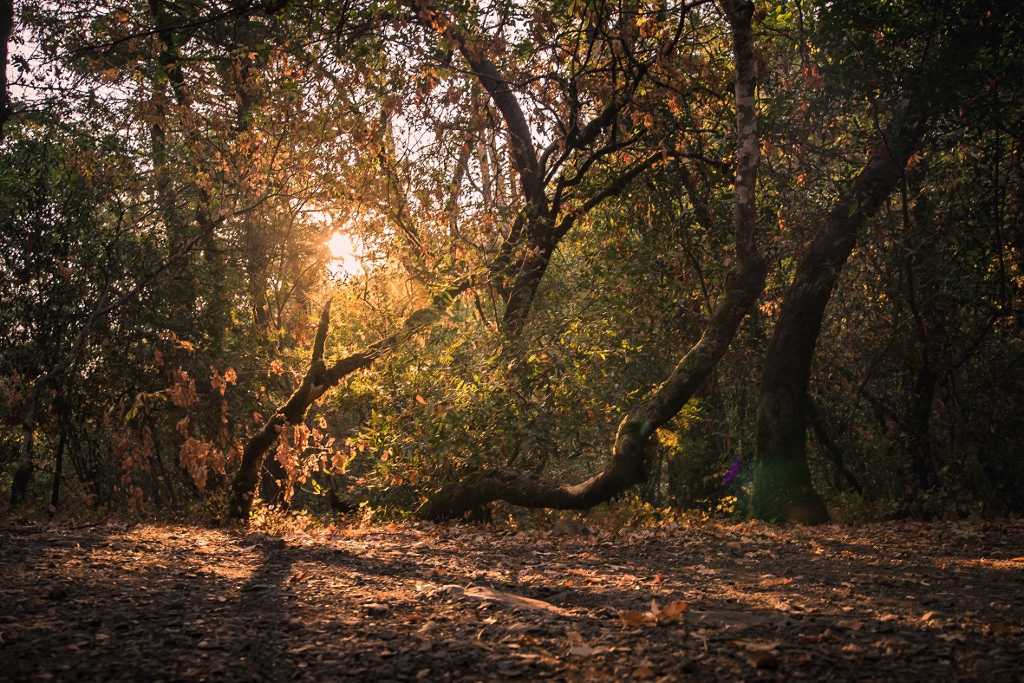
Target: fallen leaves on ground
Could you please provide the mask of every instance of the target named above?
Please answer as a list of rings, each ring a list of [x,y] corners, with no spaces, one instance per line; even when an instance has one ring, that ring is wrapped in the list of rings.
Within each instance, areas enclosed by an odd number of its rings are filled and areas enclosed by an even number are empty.
[[[1014,677],[1024,643],[1019,606],[1024,600],[1024,584],[1006,557],[1024,556],[1024,523],[898,523],[814,528],[712,523],[601,531],[595,523],[589,535],[412,524],[291,531],[285,535],[178,526],[97,524],[83,528],[10,522],[0,530],[0,654],[6,667],[0,676],[17,681],[198,679],[328,680],[555,680],[612,682],[625,679],[744,680],[755,678],[946,680],[952,670],[965,679],[1004,680]]]
[[[659,607],[656,600],[652,600],[650,610],[645,612],[629,612],[621,609],[617,615],[627,626],[664,626],[675,622],[688,610],[687,602],[682,601],[669,602],[663,610]]]

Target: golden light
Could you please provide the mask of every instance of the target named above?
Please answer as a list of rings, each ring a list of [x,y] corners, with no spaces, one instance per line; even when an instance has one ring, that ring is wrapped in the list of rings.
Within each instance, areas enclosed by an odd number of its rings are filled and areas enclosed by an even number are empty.
[[[335,277],[358,276],[364,272],[360,256],[360,251],[350,235],[335,230],[327,244],[333,259],[328,265],[331,272]]]

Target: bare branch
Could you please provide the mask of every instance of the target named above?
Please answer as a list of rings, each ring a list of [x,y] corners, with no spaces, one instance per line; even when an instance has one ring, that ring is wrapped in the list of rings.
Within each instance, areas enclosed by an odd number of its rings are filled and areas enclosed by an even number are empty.
[[[539,164],[528,122],[507,80],[502,77],[492,62],[487,58],[483,49],[462,29],[450,21],[429,3],[418,0],[408,0],[406,4],[420,24],[431,28],[440,35],[448,36],[458,45],[459,50],[503,117],[510,136],[513,167],[520,174],[524,197],[533,202],[541,191],[539,185]]]

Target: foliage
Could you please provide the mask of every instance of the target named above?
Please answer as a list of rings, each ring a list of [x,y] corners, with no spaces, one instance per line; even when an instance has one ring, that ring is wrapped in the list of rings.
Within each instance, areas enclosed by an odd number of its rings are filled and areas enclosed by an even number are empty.
[[[330,496],[397,515],[411,514],[437,487],[474,472],[508,466],[564,480],[579,480],[602,468],[622,417],[651,393],[699,337],[723,289],[731,260],[733,135],[728,31],[716,7],[593,2],[437,4],[428,22],[422,3],[294,3],[226,9],[218,3],[20,3],[18,34],[26,64],[0,149],[0,275],[6,284],[0,309],[0,481],[16,471],[32,385],[84,339],[74,362],[41,393],[31,500],[47,504],[60,442],[67,441],[61,506],[219,517],[244,444],[287,401],[307,371],[319,312],[332,300],[328,358],[340,359],[391,334],[442,287],[465,278],[473,281],[440,321],[351,378],[282,434],[264,468],[261,497],[294,510],[325,511]],[[758,113],[762,142],[757,218],[770,268],[768,288],[711,379],[658,438],[648,482],[629,493],[640,505],[743,513],[754,453],[754,412],[766,346],[797,262],[858,169],[897,102],[909,92],[928,93],[930,131],[889,203],[870,221],[827,309],[809,389],[817,417],[808,432],[815,483],[842,516],[960,516],[1021,511],[1022,261],[1022,24],[1019,10],[997,1],[821,3],[781,0],[756,3]],[[464,55],[488,60],[515,92],[533,142],[553,160],[536,193],[526,186],[507,118]],[[536,257],[537,246],[514,232],[536,223],[541,206],[563,230],[548,249],[523,327],[511,332],[504,314],[521,265]],[[345,273],[326,245],[336,230],[352,238],[363,271]],[[579,128],[606,112],[598,133],[582,144]],[[107,289],[120,303],[89,324]],[[274,514],[261,507],[259,523],[274,527]]]

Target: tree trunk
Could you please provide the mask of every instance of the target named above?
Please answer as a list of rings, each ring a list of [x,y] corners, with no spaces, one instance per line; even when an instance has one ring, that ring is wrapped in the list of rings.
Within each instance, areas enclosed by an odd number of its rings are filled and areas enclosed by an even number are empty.
[[[286,404],[273,415],[264,426],[245,446],[240,467],[232,484],[232,495],[229,505],[229,514],[232,518],[245,519],[249,515],[267,452],[277,440],[279,434],[289,425],[298,425],[304,420],[308,408],[327,391],[336,385],[346,376],[356,371],[370,366],[378,358],[416,333],[438,320],[455,298],[470,287],[470,281],[466,280],[447,289],[434,297],[429,305],[413,313],[405,322],[399,331],[362,351],[342,359],[327,367],[323,360],[324,349],[329,323],[330,303],[324,308],[315,337],[310,368]]]
[[[40,389],[42,385],[41,381],[37,378],[30,396],[28,409],[22,425],[22,444],[17,467],[13,476],[10,505],[14,507],[23,503],[34,471],[33,454],[35,424],[35,417],[39,400]]]
[[[517,339],[520,335],[529,315],[538,289],[554,252],[556,245],[549,220],[530,221],[532,228],[525,231],[530,238],[524,248],[529,252],[501,274],[513,281],[505,297],[505,307],[502,317],[502,332],[510,339]]]
[[[851,194],[837,202],[828,215],[824,225],[798,264],[794,279],[783,302],[764,364],[758,408],[756,432],[756,470],[751,504],[754,516],[763,520],[781,522],[826,523],[829,518],[823,499],[813,488],[806,449],[808,387],[814,354],[826,307],[842,269],[855,245],[860,229],[898,185],[907,162],[924,132],[924,118],[909,99],[903,99],[895,109],[890,131],[856,179]]]
[[[731,24],[736,74],[737,136],[737,168],[735,182],[734,224],[736,244],[736,262],[727,275],[724,291],[700,340],[682,359],[665,382],[646,400],[628,414],[619,427],[610,460],[602,472],[578,484],[566,484],[505,468],[474,474],[460,482],[443,488],[422,506],[417,513],[423,518],[436,520],[460,517],[492,501],[501,500],[520,506],[562,509],[588,509],[647,479],[648,441],[657,429],[673,418],[711,373],[728,348],[740,324],[763,290],[767,268],[755,242],[756,213],[755,194],[759,149],[754,101],[755,74],[751,22],[754,4],[740,0],[723,0],[722,4]]]
[[[50,506],[51,506],[51,515],[55,512],[59,504],[60,484],[62,474],[63,456],[67,438],[66,430],[62,428],[55,458],[53,481]]]
[[[12,106],[8,88],[7,71],[9,48],[8,44],[13,30],[14,14],[13,0],[0,0],[0,141],[4,140],[4,128],[6,123],[12,115]]]

